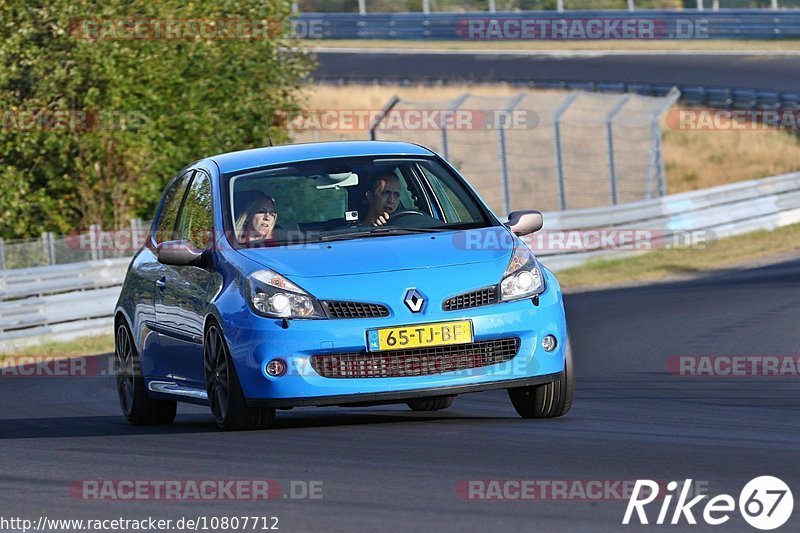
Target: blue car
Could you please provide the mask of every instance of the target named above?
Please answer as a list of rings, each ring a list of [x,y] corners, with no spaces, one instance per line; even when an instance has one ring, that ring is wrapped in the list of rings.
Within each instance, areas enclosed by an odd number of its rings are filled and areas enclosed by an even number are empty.
[[[502,223],[451,165],[432,151],[417,145],[397,142],[351,141],[261,148],[209,157],[182,169],[166,187],[147,240],[132,260],[115,310],[116,382],[122,411],[132,425],[167,424],[175,419],[177,401],[208,405],[220,428],[234,430],[267,428],[274,423],[276,410],[305,406],[360,406],[402,403],[419,412],[448,408],[459,394],[506,388],[514,408],[524,418],[558,417],[570,410],[574,387],[574,372],[560,287],[554,275],[540,264],[520,237],[541,229],[543,216],[537,211],[515,211]]]

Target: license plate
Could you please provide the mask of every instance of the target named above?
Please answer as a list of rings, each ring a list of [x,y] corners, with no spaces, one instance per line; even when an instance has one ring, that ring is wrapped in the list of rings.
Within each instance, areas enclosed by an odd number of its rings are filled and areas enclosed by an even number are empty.
[[[369,330],[367,333],[368,351],[380,351],[406,349],[468,343],[473,341],[472,323],[468,320],[413,325]]]

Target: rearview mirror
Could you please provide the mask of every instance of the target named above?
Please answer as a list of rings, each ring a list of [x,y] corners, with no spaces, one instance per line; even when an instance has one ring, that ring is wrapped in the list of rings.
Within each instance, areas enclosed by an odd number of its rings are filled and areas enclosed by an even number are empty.
[[[162,264],[179,266],[184,265],[197,264],[203,255],[203,251],[194,249],[190,241],[180,240],[161,242],[157,247],[157,259]]]
[[[527,210],[523,211],[514,211],[509,214],[508,220],[504,225],[510,229],[516,236],[522,236],[530,234],[540,230],[543,226],[543,216],[541,212],[536,210]]]
[[[348,171],[343,172],[329,173],[315,178],[315,185],[318,190],[353,186],[358,185],[359,179],[358,174]]]

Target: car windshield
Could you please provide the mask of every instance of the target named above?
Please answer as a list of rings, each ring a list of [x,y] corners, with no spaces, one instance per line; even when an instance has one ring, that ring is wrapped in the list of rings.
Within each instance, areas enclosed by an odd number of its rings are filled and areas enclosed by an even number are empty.
[[[494,224],[486,210],[459,178],[434,158],[365,158],[361,157],[309,161],[227,176],[229,222],[238,246],[268,246],[351,239],[413,233],[428,233],[482,227]]]

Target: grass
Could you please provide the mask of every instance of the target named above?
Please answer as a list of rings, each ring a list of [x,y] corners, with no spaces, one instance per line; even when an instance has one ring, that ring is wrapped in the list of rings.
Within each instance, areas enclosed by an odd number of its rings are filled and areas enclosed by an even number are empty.
[[[581,266],[557,272],[557,276],[564,289],[611,286],[625,284],[656,281],[671,277],[684,276],[744,265],[758,260],[800,251],[800,224],[794,224],[771,231],[758,231],[739,236],[725,238],[711,243],[707,248],[664,249],[627,258],[593,261]]]
[[[3,358],[18,357],[32,357],[36,356],[49,357],[71,357],[97,355],[114,352],[114,338],[112,334],[104,334],[104,335],[85,337],[69,341],[49,341],[40,345],[11,349],[4,349],[0,356],[0,364]]]
[[[524,40],[504,41],[478,41],[474,40],[432,41],[380,40],[365,40],[317,40],[305,41],[309,46],[320,48],[351,48],[368,49],[372,48],[423,49],[477,51],[487,50],[498,51],[605,51],[609,50],[630,51],[678,51],[682,50],[693,51],[800,51],[800,40],[679,40],[557,41]]]
[[[667,192],[671,194],[800,170],[800,138],[795,132],[764,130],[694,131],[672,129],[665,119],[662,125],[664,158],[667,177]],[[394,85],[342,85],[318,84],[305,95],[305,108],[317,110],[381,109],[395,94],[408,101],[449,101],[466,92],[489,97],[508,97],[518,94],[521,89],[507,84],[473,85],[398,86]],[[368,139],[368,129],[344,131],[293,131],[292,135],[297,142],[323,140]],[[554,91],[541,91],[542,95]]]
[[[771,130],[690,131],[669,129],[665,126],[662,130],[662,135],[668,194],[712,187],[718,185],[785,173],[800,169],[800,139],[795,132]]]

